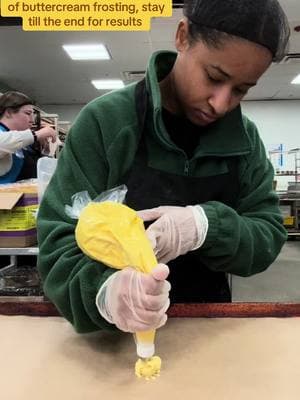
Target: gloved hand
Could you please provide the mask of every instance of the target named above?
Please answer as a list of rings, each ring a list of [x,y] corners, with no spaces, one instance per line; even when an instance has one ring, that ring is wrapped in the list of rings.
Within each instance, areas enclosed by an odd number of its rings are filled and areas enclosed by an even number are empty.
[[[148,237],[151,242],[155,254],[158,261],[165,263],[177,257],[197,248],[201,247],[205,240],[208,228],[208,220],[202,207],[198,205],[194,206],[181,207],[169,206],[161,206],[156,208],[138,211],[138,215],[145,221],[157,220],[150,225],[146,231]]]
[[[146,274],[139,272],[132,268],[126,268],[111,275],[98,292],[96,299],[96,304],[100,313],[108,322],[113,323],[121,330],[127,332],[134,332],[151,330],[158,328],[166,323],[167,319],[166,312],[170,304],[169,293],[171,287],[170,283],[166,281],[169,271],[168,267],[163,264],[159,264],[153,270],[151,274]]]

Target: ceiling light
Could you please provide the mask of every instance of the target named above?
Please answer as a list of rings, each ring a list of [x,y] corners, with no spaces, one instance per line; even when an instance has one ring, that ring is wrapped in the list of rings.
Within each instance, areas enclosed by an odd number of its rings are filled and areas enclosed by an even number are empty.
[[[118,79],[108,80],[104,79],[106,80],[92,80],[91,82],[96,88],[100,90],[115,89],[119,89],[124,87],[125,86],[123,81]]]
[[[111,58],[109,53],[105,45],[101,44],[97,44],[99,45],[63,45],[62,47],[73,60],[107,60]]]
[[[290,83],[295,84],[300,84],[300,73],[299,75],[295,77],[295,79]]]

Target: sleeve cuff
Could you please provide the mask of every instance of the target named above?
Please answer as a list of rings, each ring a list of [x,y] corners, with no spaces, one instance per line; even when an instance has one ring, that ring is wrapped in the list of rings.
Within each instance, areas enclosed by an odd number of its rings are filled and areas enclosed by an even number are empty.
[[[96,296],[95,303],[99,313],[107,322],[112,323],[113,323],[113,320],[111,315],[106,305],[106,294],[109,282],[114,278],[114,273],[112,273],[104,282],[98,291],[98,292]]]
[[[201,207],[203,210],[208,220],[208,228],[205,240],[202,246],[202,248],[210,248],[215,242],[218,236],[219,228],[219,224],[218,217],[216,209],[212,205],[206,204],[202,204]]]
[[[29,129],[28,129],[23,132],[24,133],[23,140],[23,147],[25,147],[34,143],[34,136],[31,130]]]
[[[208,220],[206,215],[203,209],[200,205],[194,205],[196,206],[192,206],[192,210],[194,217],[196,225],[198,239],[195,245],[191,250],[195,250],[201,247],[203,244],[206,238],[208,229]]]

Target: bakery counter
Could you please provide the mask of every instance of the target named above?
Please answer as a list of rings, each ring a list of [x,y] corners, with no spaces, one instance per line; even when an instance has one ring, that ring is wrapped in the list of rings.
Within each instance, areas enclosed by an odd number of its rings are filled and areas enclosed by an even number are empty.
[[[165,326],[157,331],[156,352],[163,360],[161,375],[157,379],[148,381],[134,376],[134,365],[136,360],[135,345],[131,334],[100,332],[82,335],[75,333],[71,325],[61,317],[44,317],[17,315],[12,316],[0,315],[1,387],[1,398],[8,400],[51,400],[55,399],[86,400],[108,399],[113,400],[132,400],[139,399],[148,400],[168,398],[175,400],[189,399],[222,400],[284,400],[300,400],[300,381],[300,318],[170,318]]]

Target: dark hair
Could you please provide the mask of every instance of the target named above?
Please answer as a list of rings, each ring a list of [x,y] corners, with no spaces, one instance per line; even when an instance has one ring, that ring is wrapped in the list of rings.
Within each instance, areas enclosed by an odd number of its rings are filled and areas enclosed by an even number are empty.
[[[226,38],[231,37],[239,37],[259,44],[269,49],[273,56],[273,61],[280,61],[287,52],[290,30],[287,18],[278,1],[279,0],[185,0],[183,11],[189,22],[189,34],[191,43],[202,39],[206,44],[217,48],[221,46]]]
[[[26,95],[22,93],[14,91],[10,91],[6,92],[0,96],[0,117],[2,117],[6,109],[11,109],[15,112],[18,112],[21,107],[25,105],[33,105],[36,103]]]

